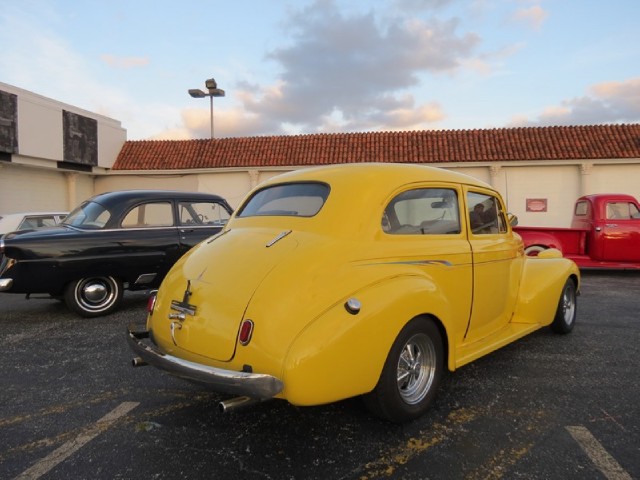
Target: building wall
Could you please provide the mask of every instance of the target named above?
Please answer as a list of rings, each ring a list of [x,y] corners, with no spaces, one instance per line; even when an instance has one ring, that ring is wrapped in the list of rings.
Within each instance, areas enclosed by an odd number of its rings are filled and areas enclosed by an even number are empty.
[[[146,189],[199,191],[198,182],[198,175],[178,172],[173,173],[160,174],[129,174],[123,175],[117,174],[97,176],[95,180],[95,188],[94,194],[117,190]]]
[[[579,167],[572,165],[567,166],[523,166],[515,168],[504,168],[506,190],[503,194],[509,211],[518,217],[520,225],[566,227],[570,225],[575,200],[581,195]],[[546,209],[539,210],[532,207],[540,204],[546,204]]]
[[[590,191],[586,192],[589,194],[598,193],[625,193],[633,195],[635,198],[640,199],[640,162],[632,164],[594,165],[589,176],[592,176]]]
[[[245,196],[253,187],[266,180],[287,170],[260,171],[256,169],[244,170],[227,170],[211,171],[183,172],[179,171],[160,173],[135,172],[127,173],[119,173],[97,176],[95,182],[95,194],[113,190],[134,189],[152,189],[199,191],[217,194],[225,198],[234,209],[238,207]]]
[[[95,166],[99,169],[107,169],[112,167],[119,152],[126,141],[126,132],[119,121],[41,96],[37,94],[0,82],[0,90],[17,96],[18,105],[17,120],[18,142],[18,154],[14,160],[19,164],[22,157],[29,157],[52,160],[58,162],[74,162],[69,158],[65,158],[64,151],[64,143],[65,133],[63,127],[63,112],[69,112],[94,121],[97,125],[97,162]]]
[[[32,211],[69,211],[67,181],[64,175],[54,170],[18,165],[4,165],[0,162],[0,213],[16,213]]]
[[[447,169],[466,174],[490,184],[499,191],[505,200],[508,211],[518,217],[520,225],[566,227],[570,225],[575,199],[584,194],[604,192],[631,193],[640,199],[639,185],[633,180],[640,177],[640,161],[638,164],[620,165],[599,165],[590,169],[589,178],[587,183],[581,164],[561,165],[502,165],[466,166],[446,165]],[[252,170],[226,170],[193,172],[189,173],[179,172],[163,175],[143,172],[102,176],[96,178],[96,191],[100,192],[112,189],[131,188],[190,189],[218,194],[226,198],[233,207],[237,208],[242,200],[251,189],[262,182],[289,170]]]

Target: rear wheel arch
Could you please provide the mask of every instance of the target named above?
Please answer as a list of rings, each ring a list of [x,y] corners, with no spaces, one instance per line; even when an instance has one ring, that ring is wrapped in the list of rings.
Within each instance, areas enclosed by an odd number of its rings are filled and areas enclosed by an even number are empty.
[[[393,422],[400,423],[412,420],[424,414],[430,406],[437,394],[442,376],[447,364],[447,336],[445,327],[433,315],[416,315],[402,327],[393,341],[375,388],[363,396],[363,400],[368,409],[375,415]]]

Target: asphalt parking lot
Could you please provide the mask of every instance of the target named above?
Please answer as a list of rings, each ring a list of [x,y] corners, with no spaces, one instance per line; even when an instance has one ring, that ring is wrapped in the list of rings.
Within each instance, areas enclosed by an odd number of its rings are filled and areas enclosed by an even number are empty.
[[[545,329],[446,376],[430,413],[412,423],[398,426],[370,417],[357,398],[323,407],[297,408],[280,401],[270,401],[228,414],[220,414],[215,405],[224,397],[163,374],[150,367],[133,369],[124,330],[129,321],[142,322],[145,316],[145,296],[128,293],[123,311],[91,321],[74,316],[55,300],[24,300],[23,296],[0,295],[0,387],[0,478],[87,479],[471,479],[640,479],[640,272],[584,272],[576,329],[564,337]]]

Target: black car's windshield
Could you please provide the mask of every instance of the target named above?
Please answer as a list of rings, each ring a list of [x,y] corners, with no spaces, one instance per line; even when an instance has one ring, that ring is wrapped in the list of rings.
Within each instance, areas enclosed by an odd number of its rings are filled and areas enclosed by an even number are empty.
[[[330,188],[326,184],[314,182],[301,182],[275,185],[266,187],[254,193],[241,209],[237,216],[241,217],[260,216],[289,216],[312,217],[319,212],[328,197]]]
[[[72,211],[61,224],[84,229],[103,229],[112,214],[103,206],[95,202],[90,201],[84,203]]]

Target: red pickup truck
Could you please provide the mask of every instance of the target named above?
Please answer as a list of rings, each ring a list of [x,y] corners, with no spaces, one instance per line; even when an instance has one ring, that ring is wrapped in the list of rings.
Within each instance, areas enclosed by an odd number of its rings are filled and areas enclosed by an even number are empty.
[[[633,196],[621,194],[597,194],[580,197],[576,202],[571,228],[537,227],[513,227],[515,231],[523,238],[526,253],[533,256],[548,248],[555,248],[561,251],[564,257],[570,258],[581,268],[628,269],[640,269],[640,204]]]

